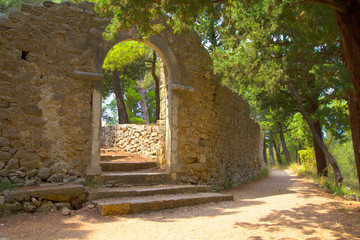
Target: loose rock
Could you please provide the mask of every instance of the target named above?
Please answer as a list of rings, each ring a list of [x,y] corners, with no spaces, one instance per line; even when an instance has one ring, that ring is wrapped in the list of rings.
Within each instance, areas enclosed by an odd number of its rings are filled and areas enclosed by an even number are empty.
[[[63,207],[61,210],[62,215],[67,216],[71,216],[71,212],[72,213],[70,209],[66,207]]]
[[[57,210],[54,204],[50,201],[43,201],[41,205],[35,210],[38,212],[52,212]]]
[[[35,210],[36,209],[36,205],[32,202],[28,201],[24,201],[26,202],[23,202],[23,210],[27,212],[31,212]]]
[[[38,177],[43,180],[45,180],[49,178],[51,174],[51,170],[48,168],[42,168],[38,173]]]

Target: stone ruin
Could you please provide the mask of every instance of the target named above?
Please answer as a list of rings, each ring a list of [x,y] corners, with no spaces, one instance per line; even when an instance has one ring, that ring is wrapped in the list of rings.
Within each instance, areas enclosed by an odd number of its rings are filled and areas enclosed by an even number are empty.
[[[10,9],[8,17],[0,13],[0,181],[9,181],[18,186],[29,186],[46,182],[81,182],[92,179],[101,179],[100,155],[102,64],[109,50],[117,43],[128,40],[136,40],[143,41],[157,51],[164,63],[162,91],[161,118],[158,123],[159,127],[159,149],[157,155],[158,164],[170,172],[173,181],[179,181],[197,184],[201,183],[222,186],[229,183],[240,184],[258,175],[264,167],[262,156],[263,138],[259,125],[250,118],[249,105],[240,96],[217,81],[211,71],[211,60],[209,54],[201,45],[201,39],[194,34],[174,34],[169,28],[146,41],[136,38],[133,30],[121,31],[114,42],[104,41],[102,34],[110,19],[100,17],[93,11],[94,3],[84,2],[77,4],[67,2],[59,3],[46,2],[42,5],[23,4],[20,11]]]

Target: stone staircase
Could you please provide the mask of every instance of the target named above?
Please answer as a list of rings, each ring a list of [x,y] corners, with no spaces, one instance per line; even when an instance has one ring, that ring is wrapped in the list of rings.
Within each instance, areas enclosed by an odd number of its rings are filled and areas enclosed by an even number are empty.
[[[106,187],[89,189],[89,200],[97,206],[100,210],[102,215],[116,215],[138,213],[193,205],[210,202],[229,201],[233,200],[233,196],[212,192],[212,186],[196,185],[180,185],[170,184],[170,174],[157,168],[155,161],[144,161],[133,159],[130,155],[112,154],[102,154],[101,159],[101,166],[103,171],[104,183]]]

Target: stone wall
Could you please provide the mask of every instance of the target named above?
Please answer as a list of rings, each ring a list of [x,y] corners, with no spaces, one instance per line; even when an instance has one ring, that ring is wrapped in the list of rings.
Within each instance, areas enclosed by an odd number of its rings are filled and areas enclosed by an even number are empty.
[[[69,2],[56,3],[46,2],[42,5],[23,5],[21,11],[10,10],[8,17],[0,13],[0,178],[21,185],[32,185],[42,181],[53,182],[82,181],[86,175],[100,175],[99,155],[100,135],[100,99],[101,85],[96,75],[101,76],[103,61],[111,47],[121,41],[134,39],[134,30],[120,32],[114,42],[103,41],[102,33],[110,19],[101,18],[94,12],[92,3],[84,2],[77,5]],[[168,27],[158,35],[150,38],[146,43],[156,50],[164,62],[166,70],[162,70],[162,104],[161,108],[159,163],[170,171],[174,180],[179,180],[185,182],[215,184],[221,186],[241,183],[260,173],[263,167],[261,155],[262,148],[260,127],[250,118],[248,104],[239,96],[220,84],[213,76],[210,55],[201,45],[201,39],[194,34],[174,34]]]
[[[102,127],[102,147],[115,147],[120,148],[126,152],[133,153],[138,153],[144,156],[152,158],[156,158],[160,140],[159,126],[155,125],[148,125],[126,124],[120,124],[122,125],[108,126]]]
[[[43,181],[53,182],[74,181],[85,174],[85,168],[88,164],[91,147],[91,127],[92,81],[82,80],[75,80],[72,76],[72,70],[91,71],[91,60],[98,42],[102,41],[101,32],[105,25],[103,19],[97,18],[93,12],[91,4],[83,3],[76,7],[71,4],[55,4],[47,2],[42,6],[23,5],[21,11],[10,10],[8,19],[3,13],[0,17],[0,146],[0,177],[7,177],[12,182],[18,184],[32,185]],[[88,25],[92,19],[92,26]]]
[[[188,35],[181,41],[175,41],[178,49],[183,49],[182,56],[178,56],[180,68],[185,69],[174,83],[172,101],[173,113],[176,117],[178,136],[178,155],[177,162],[171,166],[173,172],[177,172],[182,182],[213,184],[226,187],[240,184],[253,178],[262,172],[264,165],[262,157],[262,142],[263,138],[260,127],[251,117],[248,103],[236,93],[216,81],[211,71],[211,60],[205,48],[198,48],[201,39]]]

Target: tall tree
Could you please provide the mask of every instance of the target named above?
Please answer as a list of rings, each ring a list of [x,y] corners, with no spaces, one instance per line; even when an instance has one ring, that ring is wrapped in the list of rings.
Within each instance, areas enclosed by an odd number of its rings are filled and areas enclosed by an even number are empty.
[[[273,147],[272,142],[269,147],[269,155],[270,163],[273,167],[275,165],[274,156],[274,154]]]
[[[287,148],[284,135],[282,127],[280,122],[278,122],[278,127],[280,138],[280,139],[282,146],[286,161],[289,166],[291,162],[289,152]]]
[[[160,119],[160,82],[159,78],[156,73],[156,69],[157,55],[154,49],[153,51],[152,67],[152,71],[151,71],[153,79],[154,79],[155,83],[155,93],[156,101],[155,99],[156,104],[156,108],[155,119],[156,121]]]
[[[124,93],[122,85],[124,86],[124,82],[120,81],[125,78],[121,77],[119,72],[120,70],[123,74],[123,70],[135,61],[140,58],[150,53],[150,48],[144,44],[140,42],[132,41],[127,41],[116,45],[112,48],[105,59],[103,67],[105,71],[113,71],[112,85],[112,89],[104,89],[108,90],[112,90],[115,94],[117,102],[118,116],[119,124],[129,123],[129,119],[126,108],[124,98]],[[135,70],[139,71],[138,69]],[[145,91],[144,96],[145,98]]]
[[[288,82],[288,86],[291,93],[297,101],[300,111],[308,125],[311,130],[314,137],[319,146],[326,157],[329,161],[333,169],[337,183],[341,184],[343,179],[341,172],[338,166],[337,162],[330,152],[329,152],[327,148],[321,139],[316,130],[313,123],[311,121],[306,112],[304,108],[301,100],[290,82]]]
[[[273,140],[273,143],[277,158],[277,160],[279,164],[280,165],[282,165],[283,164],[281,155],[280,150],[280,149],[277,145],[275,140]]]
[[[140,103],[142,116],[145,122],[145,124],[149,124],[150,123],[148,109],[146,102],[146,98],[145,89],[143,89],[141,85],[142,81],[143,80],[139,80],[138,82],[137,80],[137,87],[138,91],[142,98]]]
[[[113,72],[113,87],[116,99],[117,104],[118,116],[119,124],[124,124],[129,123],[128,115],[126,109],[125,101],[124,100],[124,95],[121,86],[119,75],[119,72],[116,68]]]

